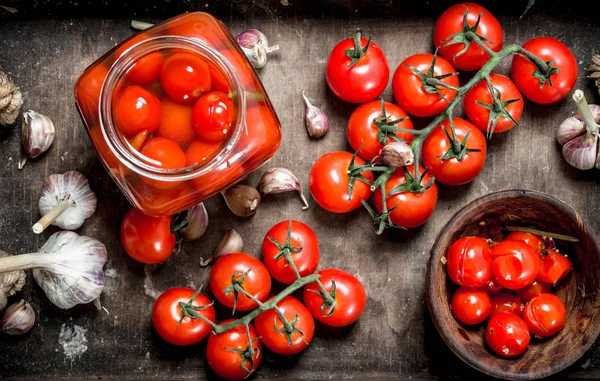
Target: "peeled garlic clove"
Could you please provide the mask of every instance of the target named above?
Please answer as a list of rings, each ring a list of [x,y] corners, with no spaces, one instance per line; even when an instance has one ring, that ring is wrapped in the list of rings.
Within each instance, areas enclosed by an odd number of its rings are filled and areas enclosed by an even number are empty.
[[[237,252],[241,252],[243,248],[243,240],[239,233],[233,229],[228,229],[226,233],[225,233],[212,253],[211,257],[205,260],[201,259],[200,265],[204,267],[213,262],[220,257],[229,254]]]
[[[198,239],[203,236],[207,229],[208,225],[208,215],[205,207],[203,203],[199,203],[188,210],[187,221],[188,222],[186,227],[181,229],[180,232],[184,240],[187,241]]]
[[[26,333],[34,326],[36,318],[34,310],[28,302],[22,300],[13,304],[7,308],[0,323],[0,332],[10,335],[22,335]]]
[[[384,146],[380,153],[380,157],[382,162],[386,165],[393,167],[403,167],[407,165],[413,164],[414,160],[414,154],[410,145],[404,142],[398,141],[393,141]]]
[[[74,230],[80,227],[87,218],[91,216],[95,212],[97,204],[97,199],[95,194],[90,188],[87,178],[81,173],[74,171],[69,171],[63,174],[54,174],[48,177],[44,182],[42,190],[42,195],[38,203],[40,213],[43,217],[32,227],[34,233],[39,234],[49,225],[51,224],[67,230]]]
[[[260,180],[260,188],[262,193],[266,195],[273,194],[277,194],[292,191],[298,191],[298,192],[303,203],[303,209],[308,209],[309,205],[303,193],[301,185],[296,176],[290,171],[288,169],[279,167],[270,169],[263,173]]]
[[[247,217],[254,214],[260,204],[261,198],[259,192],[254,188],[250,186],[242,184],[235,184],[223,192],[221,192],[229,209],[236,215],[242,217]]]
[[[566,161],[575,168],[582,170],[588,170],[595,167],[598,151],[597,147],[598,145],[598,136],[586,132],[585,134],[577,137],[569,141],[563,145],[562,153]]]
[[[260,68],[264,67],[267,61],[267,54],[280,49],[277,45],[269,47],[267,38],[263,33],[255,29],[249,29],[239,34],[236,38],[238,44],[254,68]]]
[[[579,118],[575,117],[569,117],[560,124],[557,133],[557,140],[559,144],[563,145],[576,137],[582,135],[586,131],[584,123]]]
[[[22,144],[24,152],[24,157],[19,163],[18,169],[22,169],[28,158],[36,158],[48,150],[54,142],[55,134],[55,128],[53,122],[46,116],[31,110],[23,114],[22,131]]]
[[[328,131],[329,127],[329,120],[327,115],[319,108],[313,105],[306,96],[304,92],[302,94],[306,106],[305,117],[305,123],[309,136],[313,138],[320,138],[325,135]]]

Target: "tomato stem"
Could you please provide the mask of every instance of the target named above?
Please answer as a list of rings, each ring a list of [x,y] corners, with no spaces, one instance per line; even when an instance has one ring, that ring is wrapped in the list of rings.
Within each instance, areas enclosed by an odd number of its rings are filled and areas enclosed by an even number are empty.
[[[557,233],[553,233],[532,228],[524,227],[513,226],[509,226],[505,229],[512,232],[515,231],[524,232],[533,234],[545,237],[549,237],[570,242],[579,242],[578,238],[570,236]]]

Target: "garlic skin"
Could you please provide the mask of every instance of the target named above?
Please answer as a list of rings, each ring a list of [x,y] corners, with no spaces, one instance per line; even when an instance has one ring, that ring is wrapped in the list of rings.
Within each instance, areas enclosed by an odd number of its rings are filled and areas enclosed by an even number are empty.
[[[38,205],[42,218],[33,228],[34,232],[38,234],[51,224],[67,230],[74,230],[79,228],[87,218],[94,214],[97,206],[97,199],[95,193],[90,189],[88,181],[84,175],[75,171],[69,171],[63,174],[54,174],[48,177],[44,182],[42,189],[42,194]],[[47,219],[43,218],[52,213]]]
[[[267,55],[272,52],[279,50],[279,45],[269,46],[267,38],[263,33],[255,29],[249,29],[236,36],[236,41],[254,68],[258,69],[264,67],[267,62]]]
[[[26,282],[26,276],[25,271],[21,270],[17,270],[15,271],[0,273],[0,311],[6,307],[8,297],[13,295],[22,289]],[[1,250],[0,251],[0,258],[7,257],[11,255]]]
[[[393,167],[403,167],[407,165],[413,164],[414,160],[414,154],[410,145],[405,142],[397,141],[393,141],[384,146],[380,152],[380,157],[382,162],[386,165]]]
[[[297,191],[299,194],[303,204],[302,210],[305,210],[309,208],[309,204],[304,195],[299,181],[295,175],[289,170],[285,168],[278,167],[270,169],[263,173],[260,180],[260,189],[262,193],[266,195],[273,194],[277,194],[292,191]]]
[[[31,329],[35,324],[36,318],[34,310],[29,303],[22,299],[18,302],[13,304],[7,308],[0,322],[0,332],[9,335],[23,335],[31,330]]]
[[[185,241],[189,241],[198,239],[204,235],[207,229],[208,225],[208,215],[205,207],[203,203],[199,203],[188,210],[187,220],[188,222],[187,226],[179,231]]]
[[[558,143],[562,146],[569,141],[581,135],[586,132],[585,125],[581,120],[574,116],[566,119],[560,124],[557,133],[557,139]]]
[[[31,110],[23,114],[22,131],[22,144],[24,152],[24,156],[19,163],[18,168],[22,169],[29,158],[35,158],[41,155],[51,147],[55,138],[55,128],[53,123],[49,117]]]
[[[209,258],[205,260],[201,258],[200,266],[204,267],[213,262],[220,257],[229,254],[237,252],[241,252],[243,248],[243,240],[241,236],[238,232],[231,228],[226,231],[226,232],[223,236],[214,250],[212,254]]]
[[[302,95],[306,107],[305,116],[305,125],[308,133],[311,138],[315,138],[317,139],[322,137],[328,132],[329,128],[329,119],[323,110],[313,105],[306,96],[303,90]]]
[[[227,206],[236,215],[242,217],[248,217],[254,214],[260,205],[261,199],[259,192],[254,188],[250,186],[242,184],[235,184],[223,192],[222,193]]]

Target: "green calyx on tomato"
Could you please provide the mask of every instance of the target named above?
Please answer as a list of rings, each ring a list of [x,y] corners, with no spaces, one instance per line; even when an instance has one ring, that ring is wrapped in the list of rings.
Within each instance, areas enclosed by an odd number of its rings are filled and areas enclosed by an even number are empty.
[[[357,63],[359,59],[363,57],[367,52],[371,43],[371,38],[370,36],[364,48],[362,47],[361,42],[361,34],[358,30],[353,36],[354,44],[354,48],[345,50],[344,53],[346,56],[352,60],[348,67],[349,68],[353,66]]]
[[[235,313],[237,305],[239,293],[241,293],[250,299],[255,301],[259,306],[262,304],[258,299],[249,293],[245,290],[243,284],[246,279],[248,275],[252,270],[252,268],[248,268],[245,272],[236,272],[232,275],[231,280],[231,284],[223,290],[223,294],[226,295],[233,293],[234,297],[232,313],[233,314]]]
[[[500,117],[508,118],[515,126],[519,126],[517,122],[507,110],[507,106],[513,103],[520,101],[520,98],[503,101],[501,99],[501,94],[500,90],[493,86],[489,76],[486,79],[489,92],[494,103],[489,104],[476,100],[475,103],[483,107],[487,108],[490,112],[488,119],[487,132],[487,138],[490,139],[495,129]]]
[[[290,220],[285,243],[283,244],[275,239],[267,235],[267,239],[273,243],[280,251],[272,258],[276,261],[283,257],[293,269],[296,279],[300,279],[301,277],[295,264],[291,256],[292,253],[302,252],[303,248],[302,242],[300,242],[300,247],[296,248],[292,246],[291,241],[292,221]]]
[[[546,61],[544,67],[536,63],[537,69],[531,74],[539,80],[539,88],[542,89],[547,81],[549,86],[552,86],[552,80],[551,76],[560,72],[560,68],[556,67],[553,67],[553,60],[548,60],[550,61]]]
[[[381,117],[375,118],[373,120],[373,124],[377,127],[378,131],[378,135],[377,135],[379,143],[383,145],[387,144],[389,137],[397,141],[405,141],[397,136],[394,132],[402,132],[415,133],[411,130],[402,129],[395,125],[404,122],[409,117],[403,117],[397,120],[389,121],[386,113],[385,106],[385,102],[382,96],[381,98],[382,106]]]
[[[456,33],[448,37],[443,43],[442,47],[443,47],[460,43],[464,44],[464,48],[460,51],[455,54],[454,58],[455,58],[467,52],[470,46],[471,42],[476,41],[492,43],[489,39],[477,34],[477,30],[481,21],[481,17],[482,17],[484,13],[479,13],[477,20],[473,26],[469,26],[467,19],[468,19],[469,11],[467,10],[463,16],[463,30]]]
[[[312,289],[306,289],[309,291],[314,293],[318,295],[323,299],[323,303],[320,307],[320,311],[327,316],[331,316],[335,312],[336,302],[336,286],[335,279],[332,279],[331,286],[331,291],[328,292],[320,281],[317,282],[318,286],[319,286],[320,290]],[[365,204],[364,200],[362,204]]]
[[[254,343],[260,340],[260,336],[253,339],[251,338],[250,329],[248,324],[245,325],[248,343],[247,347],[243,349],[224,347],[225,350],[232,351],[239,354],[241,356],[241,360],[240,365],[245,372],[249,375],[254,372],[255,368],[254,359],[255,354],[261,350],[253,348]],[[246,362],[250,364],[250,368],[246,366]]]
[[[213,326],[216,325],[211,321],[197,312],[213,306],[214,302],[204,305],[196,306],[192,304],[196,298],[202,291],[202,287],[200,287],[193,295],[187,303],[179,302],[179,306],[182,311],[182,315],[180,319],[177,324],[179,326],[180,324],[186,316],[193,320],[200,319],[204,321]]]
[[[434,94],[442,98],[444,97],[439,93],[440,87],[451,89],[458,92],[458,88],[449,84],[442,82],[442,80],[451,76],[457,75],[457,73],[455,72],[448,73],[437,76],[435,76],[435,67],[437,56],[437,51],[433,57],[432,62],[426,74],[411,65],[407,64],[405,65],[416,75],[421,79],[423,88],[427,93]]]
[[[364,165],[356,165],[355,160],[360,150],[360,146],[359,149],[353,154],[347,170],[348,178],[348,200],[351,200],[354,186],[357,179],[363,182],[368,185],[372,184],[370,180],[369,180],[361,174],[366,171],[372,171],[381,170],[383,167],[375,167],[368,163]]]
[[[471,132],[470,129],[466,134],[462,142],[457,139],[454,131],[454,127],[453,122],[451,117],[449,123],[452,134],[451,137],[447,130],[443,125],[440,126],[447,138],[449,143],[450,143],[450,147],[446,153],[442,156],[440,158],[441,161],[449,160],[456,157],[460,161],[464,160],[466,154],[476,152],[481,152],[480,149],[467,148],[466,143]]]
[[[298,314],[296,314],[292,321],[289,323],[279,308],[276,306],[274,308],[283,324],[283,328],[278,328],[276,318],[274,318],[273,322],[275,330],[280,333],[285,334],[288,342],[288,346],[293,346],[293,337],[292,337],[294,333],[299,333],[302,337],[307,346],[309,343],[306,339],[305,333],[297,327],[300,318]]]

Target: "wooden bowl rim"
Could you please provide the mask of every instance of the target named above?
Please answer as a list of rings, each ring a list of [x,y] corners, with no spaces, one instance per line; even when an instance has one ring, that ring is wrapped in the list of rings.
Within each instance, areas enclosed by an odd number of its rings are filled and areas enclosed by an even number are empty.
[[[600,241],[588,222],[570,206],[562,201],[544,192],[522,189],[510,189],[492,192],[478,197],[464,205],[447,221],[438,234],[431,249],[426,272],[426,296],[428,309],[433,322],[438,332],[446,344],[456,356],[475,369],[487,375],[498,378],[512,380],[535,380],[553,375],[569,367],[583,356],[596,341],[600,332],[600,327],[593,332],[592,340],[565,355],[562,361],[556,363],[548,369],[532,372],[506,372],[502,370],[482,365],[479,360],[468,352],[459,350],[452,341],[448,339],[448,329],[441,324],[432,304],[432,285],[434,281],[433,276],[436,272],[431,270],[434,262],[441,259],[434,254],[440,251],[440,242],[442,238],[452,225],[461,217],[469,213],[478,206],[485,203],[491,198],[509,198],[526,197],[543,201],[570,215],[576,221],[581,221],[581,226],[588,235],[596,250],[596,255],[600,256]]]

